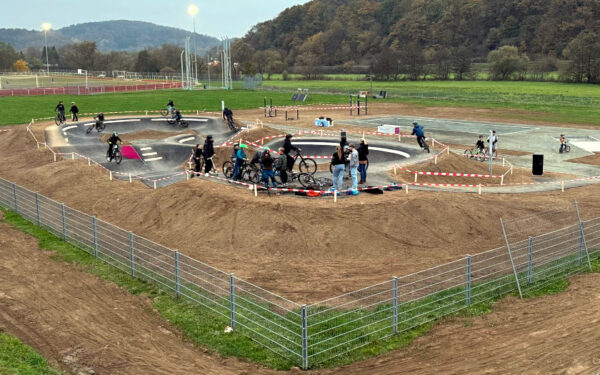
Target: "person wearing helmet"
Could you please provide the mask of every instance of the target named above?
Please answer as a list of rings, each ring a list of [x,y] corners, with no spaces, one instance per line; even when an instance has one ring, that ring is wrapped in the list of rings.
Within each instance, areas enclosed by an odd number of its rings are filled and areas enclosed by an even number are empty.
[[[107,157],[107,161],[111,161],[114,157],[113,152],[113,145],[120,141],[121,145],[123,142],[116,131],[115,131],[107,141],[108,145]]]
[[[233,113],[230,108],[225,107],[223,110],[222,116],[223,120],[225,120],[230,128],[233,128],[235,125],[233,118]]]
[[[284,151],[285,156],[286,154],[287,160],[287,165],[286,169],[292,173],[295,160],[290,154],[291,151],[295,151],[297,152],[301,151],[301,149],[292,145],[292,141],[293,135],[291,134],[287,134],[283,145]]]
[[[233,180],[237,180],[241,179],[241,175],[240,174],[243,164],[248,160],[244,150],[248,148],[248,146],[247,145],[242,143],[239,149],[236,154],[236,157]]]
[[[176,108],[173,117],[178,124],[180,123],[182,119],[182,115],[180,111],[177,109]]]
[[[567,145],[567,141],[565,136],[566,135],[562,134],[560,136],[560,145],[559,152],[562,153],[566,150]]]
[[[235,142],[233,145],[233,147],[231,157],[231,162],[234,163],[237,157],[237,151],[238,151],[240,147],[239,142]]]
[[[167,106],[168,114],[171,115],[173,114],[174,104],[173,100],[169,100]]]
[[[419,146],[429,152],[429,148],[426,143],[425,140],[424,130],[423,126],[419,125],[417,121],[413,121],[413,130],[411,134],[412,135],[416,135]]]
[[[211,171],[214,167],[213,158],[215,154],[213,143],[214,143],[214,139],[212,135],[208,135],[205,141],[204,146],[203,155],[205,162],[205,176],[208,176]]]

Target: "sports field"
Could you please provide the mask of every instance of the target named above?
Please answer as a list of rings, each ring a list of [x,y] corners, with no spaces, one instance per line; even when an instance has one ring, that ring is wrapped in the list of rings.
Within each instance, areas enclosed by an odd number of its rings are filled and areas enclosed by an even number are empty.
[[[57,87],[80,86],[86,86],[86,80],[85,75],[55,75],[54,72],[51,76],[30,74],[26,75],[0,75],[0,89],[7,89],[34,88],[39,87],[52,88]],[[137,79],[120,79],[92,77],[90,76],[87,80],[88,86],[116,86],[141,84],[148,81]]]
[[[179,109],[219,111],[223,99],[227,106],[235,110],[262,107],[264,97],[272,97],[274,106],[298,105],[290,100],[293,92],[300,88],[308,88],[310,92],[309,101],[300,104],[344,104],[349,103],[349,95],[364,91],[376,94],[383,90],[387,91],[388,99],[370,99],[370,102],[399,102],[418,107],[456,107],[466,109],[489,109],[505,111],[515,120],[540,122],[595,125],[600,123],[600,87],[593,85],[584,85],[542,82],[449,81],[389,82],[373,82],[361,81],[266,81],[262,90],[234,90],[230,91],[212,90],[185,91],[181,90],[89,96],[71,96],[67,95],[36,97],[12,97],[0,98],[0,125],[23,123],[33,118],[52,116],[54,107],[59,100],[68,103],[75,101],[83,113],[105,111],[159,110],[171,98]]]

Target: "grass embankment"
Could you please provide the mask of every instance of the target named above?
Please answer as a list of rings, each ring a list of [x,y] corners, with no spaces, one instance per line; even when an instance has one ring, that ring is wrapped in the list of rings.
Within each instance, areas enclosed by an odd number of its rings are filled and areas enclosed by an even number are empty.
[[[454,288],[437,293],[426,298],[403,305],[399,313],[400,322],[398,328],[399,333],[386,340],[378,340],[376,330],[389,326],[388,318],[391,304],[382,304],[373,310],[331,311],[317,322],[313,319],[308,334],[320,339],[332,336],[334,331],[329,330],[341,326],[353,331],[352,338],[373,335],[371,344],[332,359],[327,359],[329,355],[314,358],[318,367],[334,367],[378,355],[407,346],[416,338],[426,333],[436,324],[451,316],[465,317],[482,315],[492,311],[492,304],[506,295],[514,292],[509,276],[472,286],[472,306],[464,309],[464,288]],[[110,266],[69,243],[63,241],[46,230],[27,221],[14,212],[3,209],[5,216],[3,221],[28,234],[39,239],[40,248],[55,251],[54,259],[79,264],[84,270],[115,283],[133,294],[146,296],[152,300],[154,306],[163,318],[178,326],[192,342],[220,353],[224,356],[233,356],[254,361],[276,369],[287,369],[298,364],[281,357],[237,332],[230,334],[221,334],[224,326],[228,324],[228,320],[206,308],[178,299],[158,289],[152,284],[136,279],[131,278],[128,274]],[[560,292],[568,286],[567,277],[560,274],[550,282],[542,281],[541,288],[532,283],[531,290],[524,295],[531,297]],[[597,252],[592,264],[594,272],[600,272],[600,259]],[[327,347],[318,345],[310,347],[310,353],[315,353]],[[374,325],[364,326],[366,321],[379,321],[381,317],[384,321]],[[573,273],[573,270],[565,269],[565,274]],[[316,332],[325,332],[325,336],[321,336]],[[343,345],[338,351],[343,351]]]
[[[62,373],[51,368],[43,357],[30,347],[24,344],[18,339],[3,333],[0,329],[0,374],[5,375],[60,375]]]

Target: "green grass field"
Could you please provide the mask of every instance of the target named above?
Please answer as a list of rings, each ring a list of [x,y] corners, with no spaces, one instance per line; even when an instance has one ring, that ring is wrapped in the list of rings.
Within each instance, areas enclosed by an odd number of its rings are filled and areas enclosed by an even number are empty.
[[[4,333],[0,329],[0,374],[5,375],[60,375],[61,373],[51,368],[43,357],[30,347],[24,344],[18,339]]]
[[[95,113],[100,112],[157,110],[164,107],[168,99],[173,99],[177,107],[184,110],[220,111],[222,99],[233,110],[256,108],[262,107],[264,97],[272,97],[275,106],[296,105],[291,100],[291,93],[300,88],[310,89],[309,101],[301,104],[345,104],[349,102],[349,95],[357,94],[359,90],[375,93],[385,89],[389,94],[388,100],[372,99],[369,103],[394,102],[406,103],[419,107],[443,107],[480,108],[510,111],[507,115],[510,121],[546,121],[550,123],[587,124],[595,125],[600,124],[600,85],[594,85],[541,82],[451,81],[416,81],[374,82],[349,80],[301,81],[274,81],[264,81],[263,89],[254,91],[238,89],[229,91],[219,90],[204,90],[192,91],[174,90],[82,96],[63,95],[30,97],[0,97],[0,125],[25,123],[34,118],[54,116],[53,110],[59,99],[68,104],[75,100],[83,113]]]

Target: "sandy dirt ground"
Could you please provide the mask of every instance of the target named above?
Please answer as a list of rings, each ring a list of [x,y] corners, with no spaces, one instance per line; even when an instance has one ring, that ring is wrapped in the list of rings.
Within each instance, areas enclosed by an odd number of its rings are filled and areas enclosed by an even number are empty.
[[[571,162],[583,163],[588,164],[599,166],[600,166],[600,153],[595,153],[592,155],[581,158],[574,159],[568,160]]]
[[[410,347],[335,370],[322,372],[326,374],[376,374],[380,375],[403,374],[545,374],[594,375],[600,374],[600,352],[598,344],[600,340],[600,273],[575,276],[567,292],[535,299],[519,300],[513,297],[507,298],[496,304],[492,314],[474,318],[456,318],[436,327],[428,334],[416,340]]]
[[[306,200],[287,196],[271,197],[264,195],[254,198],[250,191],[196,179],[153,190],[138,182],[111,181],[99,167],[88,167],[85,161],[63,161],[52,164],[50,152],[36,149],[35,144],[22,127],[16,127],[0,136],[0,175],[66,204],[184,253],[300,303],[310,303],[452,260],[503,244],[498,217],[513,218],[520,215],[551,210],[560,205],[570,205],[575,197],[580,201],[583,216],[594,217],[600,214],[599,185],[558,192],[522,195],[484,195],[410,191],[408,195],[401,191],[378,196],[362,194],[356,198],[342,199],[335,205],[331,199]]]
[[[40,251],[36,240],[4,223],[0,223],[0,328],[38,350],[52,366],[76,375],[188,374],[250,374],[271,372],[252,364],[208,354],[184,342],[181,334],[155,313],[148,299],[131,295],[114,284],[102,280],[81,270],[77,266],[49,259],[51,253]]]

